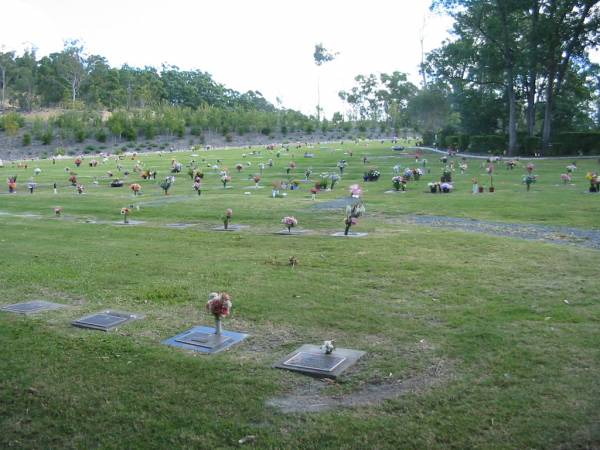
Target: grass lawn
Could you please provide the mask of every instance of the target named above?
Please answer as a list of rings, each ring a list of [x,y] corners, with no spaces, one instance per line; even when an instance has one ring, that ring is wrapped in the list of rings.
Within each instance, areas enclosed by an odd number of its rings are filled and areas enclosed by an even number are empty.
[[[313,158],[303,158],[305,148],[276,151],[254,148],[151,154],[124,157],[119,163],[129,173],[123,188],[110,188],[107,170],[119,175],[115,159],[90,168],[88,156],[77,169],[72,159],[29,162],[27,168],[5,163],[0,178],[17,175],[17,195],[0,194],[1,305],[40,298],[66,304],[70,307],[25,317],[0,311],[0,448],[234,448],[247,435],[247,448],[418,448],[600,448],[600,326],[598,250],[415,225],[405,218],[419,214],[599,230],[600,194],[589,194],[585,172],[600,169],[596,160],[580,160],[571,185],[559,179],[569,161],[535,161],[538,181],[528,193],[521,182],[525,163],[511,171],[499,162],[494,172],[495,193],[471,195],[471,178],[490,184],[480,160],[469,160],[467,172],[461,175],[455,157],[454,193],[428,194],[427,182],[438,180],[443,166],[438,155],[426,152],[425,175],[418,181],[409,181],[406,193],[391,193],[392,166],[415,167],[414,157],[390,150],[390,144],[316,144]],[[233,296],[233,314],[223,322],[225,329],[250,333],[249,339],[221,354],[206,356],[161,345],[161,341],[193,326],[214,324],[203,308],[209,291],[226,290]],[[305,343],[320,344],[324,339],[335,339],[338,346],[368,352],[337,384],[271,368],[278,359]],[[73,328],[69,323],[82,315],[108,308],[146,314],[145,318],[106,333]],[[362,239],[335,238],[329,234],[343,230],[344,209],[323,208],[349,196],[348,187],[356,182],[361,184],[367,212],[351,230],[370,233]],[[273,400],[314,398],[338,407],[311,412],[284,412],[273,405]],[[335,172],[338,160],[349,161],[342,180],[331,191],[319,192],[313,202],[309,190],[322,172]],[[272,181],[301,179],[310,166],[313,180],[282,198],[271,198]],[[293,215],[308,232],[301,236],[279,236],[282,216]],[[214,233],[226,208],[233,208],[233,224],[248,225],[237,233]],[[158,185],[169,173],[172,158],[185,166],[166,197]],[[195,194],[186,166],[194,159],[204,171],[201,196]],[[132,170],[138,159],[143,167],[158,171],[158,180],[143,180]],[[121,207],[130,206],[139,225],[119,226]],[[223,189],[215,163],[230,168],[232,188]],[[74,169],[86,192],[79,196],[70,185],[66,168]],[[377,167],[383,174],[378,182],[361,181],[367,167]],[[271,158],[274,166],[265,168],[258,190],[250,178]],[[33,196],[26,185],[36,166],[41,169]],[[142,195],[134,197],[128,186],[134,182],[142,185]],[[287,265],[291,255],[300,261],[296,268]],[[63,207],[62,217],[54,217],[54,207]],[[170,228],[173,223],[191,224],[189,228]],[[298,167],[285,173],[292,159]]]

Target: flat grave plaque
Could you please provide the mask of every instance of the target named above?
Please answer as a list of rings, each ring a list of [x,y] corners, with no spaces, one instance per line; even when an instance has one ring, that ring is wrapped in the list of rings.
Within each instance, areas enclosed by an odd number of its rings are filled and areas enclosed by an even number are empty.
[[[368,235],[368,233],[366,232],[350,232],[346,235],[342,232],[338,232],[331,234],[331,236],[338,237],[355,238],[364,237]]]
[[[29,302],[19,303],[5,306],[0,309],[5,311],[22,314],[31,314],[43,311],[53,310],[66,306],[64,305],[50,302],[42,300],[35,300]]]
[[[296,371],[308,375],[316,377],[323,377],[335,379],[359,360],[366,353],[363,351],[341,348],[336,348],[334,352],[330,354],[326,354],[322,352],[319,346],[315,345],[306,344],[286,356],[272,366],[276,368]]]
[[[164,344],[176,347],[203,353],[213,354],[224,350],[242,341],[248,336],[247,334],[223,330],[220,336],[214,333],[215,329],[211,327],[197,326],[161,342]]]
[[[212,228],[213,231],[222,231],[226,232],[237,231],[241,230],[244,226],[235,224],[230,224],[226,230],[223,226],[217,227]]]
[[[173,228],[180,228],[184,229],[185,228],[189,228],[194,226],[194,224],[188,223],[172,223],[170,224],[166,224],[166,227]]]
[[[104,311],[104,312],[92,314],[78,319],[72,323],[72,325],[83,328],[95,329],[96,330],[106,331],[117,326],[133,320],[141,318],[141,317],[134,314],[125,313],[110,311]]]
[[[176,339],[176,341],[192,345],[203,347],[210,349],[214,349],[220,346],[225,345],[233,341],[233,339],[222,334],[220,335],[213,334],[207,333],[193,332],[191,333]]]
[[[283,365],[293,367],[331,372],[343,362],[347,359],[346,358],[337,356],[330,354],[306,352],[299,352],[283,363]]]
[[[297,236],[305,234],[309,230],[301,229],[292,229],[290,233],[287,229],[284,230],[282,230],[275,233],[276,235],[291,236]]]

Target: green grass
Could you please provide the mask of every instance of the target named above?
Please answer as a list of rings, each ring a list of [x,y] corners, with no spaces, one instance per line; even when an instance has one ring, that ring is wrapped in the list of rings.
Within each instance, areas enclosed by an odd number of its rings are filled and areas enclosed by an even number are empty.
[[[598,228],[599,196],[586,194],[585,172],[599,168],[594,160],[579,161],[573,187],[560,185],[559,175],[570,161],[538,161],[535,166],[540,179],[529,194],[520,182],[523,168],[507,171],[500,165],[495,172],[496,194],[470,195],[471,178],[487,179],[479,161],[470,161],[466,175],[455,174],[456,192],[445,196],[425,193],[427,183],[440,175],[438,155],[426,154],[432,173],[409,185],[407,194],[389,194],[393,165],[414,166],[414,159],[400,158],[385,145],[327,145],[312,159],[301,158],[304,150],[242,157],[249,149],[198,152],[207,165],[219,158],[232,170],[234,188],[225,190],[208,166],[202,196],[197,197],[186,174],[182,174],[166,198],[155,181],[142,181],[133,173],[128,181],[143,184],[143,195],[135,199],[127,188],[109,188],[104,177],[96,187],[90,181],[115,168],[114,160],[100,167],[75,169],[88,190],[80,197],[68,186],[65,166],[74,167],[73,160],[30,162],[27,169],[4,167],[0,176],[19,175],[18,195],[0,195],[1,304],[40,298],[66,303],[70,308],[26,317],[0,313],[0,448],[232,448],[243,436],[256,435],[255,448],[595,448],[600,446],[599,382],[600,343],[597,250],[413,226],[401,219],[407,214],[434,214],[498,221]],[[433,366],[444,368],[437,382],[381,403],[318,413],[286,415],[264,404],[267,400],[323,383],[270,367],[275,361],[303,343],[316,343],[333,337],[339,346],[364,350],[368,353],[340,384],[323,387],[327,395],[350,395],[363,387],[430,377]],[[346,196],[348,186],[360,180],[368,213],[355,228],[370,233],[367,238],[347,240],[327,236],[343,229],[343,211],[313,209],[307,184],[282,199],[270,198],[270,183],[282,178],[294,152],[299,179],[309,164],[315,174],[334,170],[337,159],[350,161],[343,180],[332,192],[318,193],[316,204]],[[160,341],[194,325],[213,323],[203,310],[208,291],[228,290],[234,298],[233,316],[225,320],[225,329],[250,332],[250,339],[217,356],[197,355],[160,345]],[[71,328],[70,321],[84,314],[107,308],[144,313],[146,317],[107,334]],[[190,153],[137,156],[147,167],[159,170],[159,178],[167,175],[172,156],[186,165]],[[312,234],[300,237],[275,237],[282,217],[293,213]],[[251,226],[238,233],[211,233],[226,207],[234,209],[234,222]],[[86,224],[81,220],[120,221],[120,207],[139,203],[130,219],[146,221],[141,226],[121,227],[108,223]],[[361,182],[364,154],[383,172],[377,183]],[[276,166],[265,171],[261,190],[245,189],[254,184],[247,178],[271,157]],[[30,196],[24,185],[37,165],[42,169],[38,191]],[[163,225],[175,222],[198,223],[193,229],[170,229]],[[234,164],[248,161],[253,165],[236,174]],[[301,262],[294,270],[286,264],[292,254]],[[53,206],[63,206],[64,217],[54,218]],[[130,171],[134,163],[129,157],[120,163]],[[41,215],[40,219],[15,216],[26,212]],[[58,196],[51,193],[54,181],[60,184]]]

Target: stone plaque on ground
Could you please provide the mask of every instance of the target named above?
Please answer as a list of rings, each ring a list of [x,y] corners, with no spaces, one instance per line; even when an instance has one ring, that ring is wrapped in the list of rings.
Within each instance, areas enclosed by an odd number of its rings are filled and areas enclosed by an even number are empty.
[[[129,219],[127,223],[122,222],[124,221],[113,222],[114,225],[124,225],[122,226],[131,225],[138,225],[143,224],[146,222],[144,221],[137,220],[133,220]]]
[[[350,232],[346,235],[345,236],[344,232],[337,232],[332,234],[331,235],[331,236],[338,237],[355,237],[353,238],[360,237],[364,237],[368,235],[368,233],[364,232]]]
[[[238,231],[244,227],[241,225],[236,225],[230,224],[226,230],[223,226],[219,227],[215,227],[211,229],[214,231],[226,231],[224,232],[231,231]]]
[[[35,300],[27,302],[14,304],[5,306],[0,309],[4,311],[23,314],[31,314],[43,311],[54,310],[66,306],[61,304],[40,300]]]
[[[211,327],[197,326],[175,336],[165,340],[161,343],[172,346],[209,354],[216,353],[226,349],[244,340],[248,335],[247,334],[224,330],[219,336],[214,333],[215,329]]]
[[[222,334],[218,335],[211,333],[193,332],[176,339],[177,342],[185,343],[190,345],[204,347],[213,350],[217,348],[231,343],[233,339]]]
[[[142,316],[134,314],[112,311],[105,311],[93,314],[83,317],[72,322],[72,325],[79,327],[105,331],[130,321],[142,318]]]
[[[330,354],[326,354],[322,352],[319,346],[307,344],[301,347],[276,363],[273,367],[300,372],[308,375],[335,379],[339,376],[346,370],[357,362],[366,352],[351,349],[337,348]]]
[[[276,232],[275,234],[279,235],[290,236],[297,236],[305,234],[309,230],[301,229],[292,229],[289,233],[287,229]]]
[[[195,224],[187,223],[172,223],[170,224],[166,224],[167,227],[172,228],[187,228],[195,226],[193,225]]]

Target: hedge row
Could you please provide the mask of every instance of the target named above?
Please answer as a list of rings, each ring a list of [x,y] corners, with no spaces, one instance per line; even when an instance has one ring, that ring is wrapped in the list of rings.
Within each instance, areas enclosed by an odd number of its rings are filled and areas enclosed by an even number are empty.
[[[568,132],[558,134],[554,139],[548,151],[543,153],[548,156],[573,155],[600,155],[600,132]],[[467,151],[475,153],[483,153],[502,154],[508,148],[508,137],[505,135],[481,135],[477,136],[459,135],[443,136],[442,146],[455,148],[461,151]],[[536,136],[530,137],[523,134],[519,134],[517,139],[518,145],[517,155],[530,155],[541,151],[542,145],[541,138]]]

